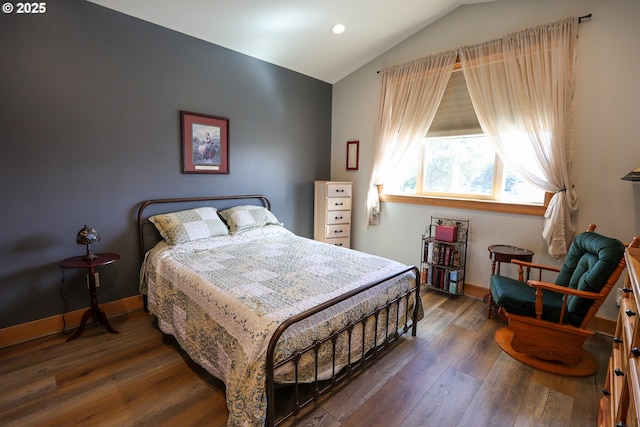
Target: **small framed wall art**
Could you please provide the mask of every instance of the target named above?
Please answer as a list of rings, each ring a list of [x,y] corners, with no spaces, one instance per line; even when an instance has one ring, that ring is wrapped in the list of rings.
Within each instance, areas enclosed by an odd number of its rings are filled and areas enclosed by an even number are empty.
[[[359,141],[347,141],[347,146],[346,157],[347,161],[346,168],[348,170],[358,170],[359,164]]]
[[[206,115],[191,112],[181,111],[182,148],[183,160],[183,173],[196,173],[229,174],[229,118]]]

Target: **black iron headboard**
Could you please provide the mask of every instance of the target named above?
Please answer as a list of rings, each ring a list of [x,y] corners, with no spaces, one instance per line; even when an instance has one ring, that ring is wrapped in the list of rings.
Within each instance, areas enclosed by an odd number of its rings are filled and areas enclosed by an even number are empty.
[[[152,215],[145,216],[145,212],[151,205],[166,204],[192,204],[202,202],[217,201],[240,200],[257,200],[267,209],[271,210],[271,204],[268,198],[262,195],[232,195],[228,196],[211,196],[195,197],[175,198],[155,199],[143,201],[138,209],[137,218],[139,246],[140,262],[143,262],[146,251],[145,237],[144,230],[146,225],[150,224],[148,217]],[[162,212],[156,212],[153,214],[164,213]],[[231,206],[223,206],[226,208]],[[175,211],[176,209],[171,210]]]

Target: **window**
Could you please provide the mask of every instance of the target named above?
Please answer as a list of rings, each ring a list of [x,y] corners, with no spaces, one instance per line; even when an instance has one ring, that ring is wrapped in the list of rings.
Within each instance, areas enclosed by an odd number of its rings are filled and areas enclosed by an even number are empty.
[[[523,204],[543,205],[545,201],[545,192],[525,183],[509,170],[496,153],[489,137],[483,134],[471,102],[462,70],[458,66],[450,78],[442,100],[430,129],[420,146],[404,157],[403,164],[391,181],[385,183],[384,194],[423,196]]]

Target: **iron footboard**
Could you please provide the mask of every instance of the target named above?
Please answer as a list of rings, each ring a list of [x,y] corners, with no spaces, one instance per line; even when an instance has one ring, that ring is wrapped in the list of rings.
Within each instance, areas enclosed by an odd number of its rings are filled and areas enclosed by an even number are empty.
[[[419,270],[414,265],[378,281],[370,283],[289,318],[276,329],[269,343],[266,362],[267,427],[277,426],[292,416],[298,415],[303,408],[311,404],[343,382],[349,379],[369,361],[411,329],[412,336],[416,336],[419,312],[418,308],[419,298]],[[317,340],[306,347],[295,351],[288,358],[275,362],[276,343],[289,327],[343,301],[411,271],[414,276],[414,285],[407,291],[364,315],[326,337]],[[278,368],[289,363],[294,363],[293,402],[291,407],[286,409],[286,413],[278,415],[276,420],[275,372]],[[298,363],[304,354],[311,352],[315,360],[315,378],[311,383],[313,388],[311,396],[301,396],[298,378]],[[328,342],[332,345],[331,378],[320,380],[318,376],[319,367],[318,354],[321,346]],[[336,342],[342,334],[347,334],[348,345],[346,366],[341,369],[336,369]],[[358,324],[362,325],[362,354],[353,361],[351,357],[353,330]],[[365,345],[365,324],[370,321],[374,322],[373,345],[367,349]],[[380,321],[384,322],[384,339],[378,336],[378,327]],[[409,315],[410,309],[409,304],[411,295],[415,295],[413,312]],[[400,316],[400,304],[405,304],[404,316]],[[395,325],[393,333],[389,334],[390,321]],[[395,312],[395,319],[391,318]]]

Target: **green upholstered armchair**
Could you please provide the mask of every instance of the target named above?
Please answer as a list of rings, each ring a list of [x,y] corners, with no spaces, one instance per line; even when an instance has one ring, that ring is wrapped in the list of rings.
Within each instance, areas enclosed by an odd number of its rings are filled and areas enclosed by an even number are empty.
[[[490,286],[493,299],[498,306],[500,315],[508,320],[509,326],[496,331],[496,341],[503,350],[518,360],[535,368],[563,375],[586,376],[597,372],[597,362],[583,347],[585,340],[595,334],[587,326],[609,294],[625,267],[624,256],[624,246],[620,241],[594,233],[595,225],[591,224],[587,232],[579,234],[572,244],[561,269],[528,262],[512,261],[519,266],[519,280],[497,275],[492,276]],[[542,282],[542,271],[551,271],[557,273],[555,283]],[[530,280],[531,270],[538,271],[538,280]],[[637,247],[640,242],[638,236],[631,245]]]

